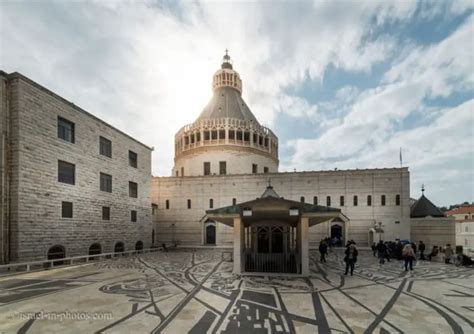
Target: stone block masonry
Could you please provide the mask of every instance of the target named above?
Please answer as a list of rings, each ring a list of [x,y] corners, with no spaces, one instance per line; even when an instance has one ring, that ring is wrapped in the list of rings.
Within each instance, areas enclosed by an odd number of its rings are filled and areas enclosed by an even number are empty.
[[[137,241],[142,241],[145,248],[150,247],[152,242],[151,169],[151,155],[152,149],[139,142],[18,73],[8,74],[1,72],[3,86],[1,91],[2,105],[2,120],[7,113],[9,117],[9,157],[5,169],[9,174],[10,187],[7,198],[10,212],[8,219],[2,212],[9,230],[9,239],[2,238],[4,248],[8,249],[8,261],[26,261],[45,258],[50,248],[56,245],[64,246],[67,256],[86,255],[92,243],[100,243],[103,252],[113,252],[116,242],[124,242],[126,251],[134,249]],[[75,165],[75,184],[70,184],[58,182],[58,159]],[[58,116],[74,123],[75,138],[74,143],[58,138]],[[99,136],[109,139],[112,144],[112,158],[99,154]],[[112,192],[100,191],[100,172],[112,175]],[[61,218],[61,201],[73,202],[73,218]],[[137,169],[129,165],[129,150],[138,154],[138,164]],[[138,193],[136,198],[129,196],[129,182],[138,183]],[[110,220],[102,220],[102,206],[110,207]],[[131,210],[137,211],[137,222],[131,222]]]

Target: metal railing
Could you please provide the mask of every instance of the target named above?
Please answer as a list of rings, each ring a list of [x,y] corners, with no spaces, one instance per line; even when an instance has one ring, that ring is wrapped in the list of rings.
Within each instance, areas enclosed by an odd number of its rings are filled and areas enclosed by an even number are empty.
[[[245,266],[244,267],[246,272],[257,272],[280,273],[298,273],[298,268],[297,261],[298,263],[297,253],[293,252],[289,253],[255,253],[250,250],[244,251]]]
[[[28,272],[32,271],[48,269],[66,265],[78,265],[86,263],[90,261],[98,261],[113,258],[145,253],[155,252],[163,249],[161,247],[160,247],[146,249],[126,251],[122,252],[103,253],[94,255],[86,255],[61,258],[40,260],[28,262],[14,263],[0,265],[0,275],[10,273]]]

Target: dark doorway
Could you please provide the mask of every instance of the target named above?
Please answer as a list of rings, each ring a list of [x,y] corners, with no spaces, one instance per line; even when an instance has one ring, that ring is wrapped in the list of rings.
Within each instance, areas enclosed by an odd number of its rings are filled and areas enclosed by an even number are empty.
[[[65,249],[64,247],[60,245],[58,245],[51,247],[48,251],[48,256],[47,254],[48,260],[52,260],[61,259],[65,258],[66,252],[65,254]],[[56,261],[55,260],[54,265],[63,265],[64,263],[64,261]]]
[[[114,251],[116,253],[124,252],[124,243],[122,242],[118,242],[115,244]]]
[[[211,245],[215,245],[216,241],[216,227],[213,225],[208,225],[206,228],[206,244]]]
[[[89,255],[97,255],[102,253],[101,250],[101,245],[98,243],[93,243],[89,248]],[[89,258],[89,260],[93,260],[97,258],[95,257],[93,258]]]
[[[137,241],[135,246],[135,250],[138,251],[144,250],[143,249],[143,242],[141,241]]]
[[[335,245],[337,247],[342,247],[343,245],[343,230],[341,225],[335,224],[331,226],[331,240],[334,246]]]

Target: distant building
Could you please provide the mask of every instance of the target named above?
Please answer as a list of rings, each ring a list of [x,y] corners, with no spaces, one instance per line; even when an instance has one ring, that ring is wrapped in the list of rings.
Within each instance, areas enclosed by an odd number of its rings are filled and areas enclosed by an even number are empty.
[[[455,219],[456,223],[456,244],[463,246],[463,250],[467,253],[474,253],[474,205],[467,205],[446,212],[446,215]]]

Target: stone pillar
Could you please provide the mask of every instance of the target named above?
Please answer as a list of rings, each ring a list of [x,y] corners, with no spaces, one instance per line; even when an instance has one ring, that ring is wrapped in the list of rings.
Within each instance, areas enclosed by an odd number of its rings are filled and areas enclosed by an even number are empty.
[[[233,257],[234,265],[233,274],[241,274],[242,270],[242,255],[244,243],[244,227],[240,217],[236,217],[234,220],[234,243],[233,241],[234,249],[234,255]]]
[[[309,247],[308,242],[309,222],[309,218],[305,217],[301,217],[299,222],[300,227],[298,231],[299,247],[299,251],[301,259],[301,274],[305,276],[309,276]]]

